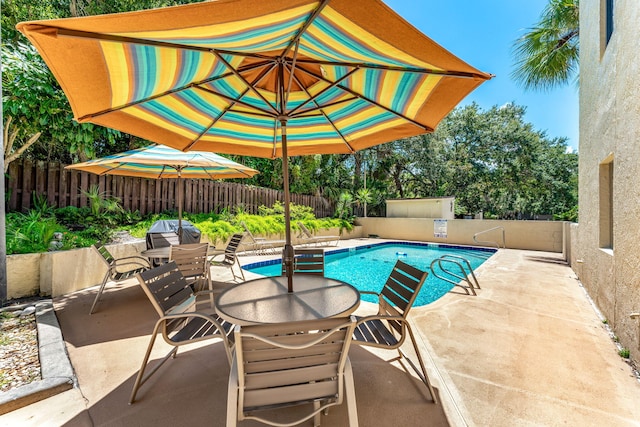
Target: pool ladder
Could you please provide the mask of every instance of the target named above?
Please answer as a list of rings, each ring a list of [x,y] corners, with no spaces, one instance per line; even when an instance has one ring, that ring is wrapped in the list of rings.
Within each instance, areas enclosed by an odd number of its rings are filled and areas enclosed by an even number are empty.
[[[431,262],[430,269],[432,274],[438,278],[461,288],[465,291],[467,295],[476,295],[476,289],[480,289],[479,283],[468,260],[463,257],[455,255],[444,255]],[[440,270],[440,274],[433,268],[437,264]]]

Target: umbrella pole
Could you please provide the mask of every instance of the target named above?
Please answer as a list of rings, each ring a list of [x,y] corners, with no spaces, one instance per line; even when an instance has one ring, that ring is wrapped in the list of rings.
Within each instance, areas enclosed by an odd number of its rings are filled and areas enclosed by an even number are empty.
[[[178,173],[178,177],[176,181],[178,188],[178,240],[179,244],[182,244],[183,233],[182,232],[182,209],[183,203],[182,198],[183,198],[181,182],[181,171],[179,168]]]
[[[294,250],[291,244],[290,215],[289,173],[287,147],[287,138],[286,129],[287,123],[286,118],[281,118],[282,146],[283,172],[284,200],[285,234],[285,246],[283,252],[283,262],[286,267],[288,290],[289,294],[293,292],[293,270]]]

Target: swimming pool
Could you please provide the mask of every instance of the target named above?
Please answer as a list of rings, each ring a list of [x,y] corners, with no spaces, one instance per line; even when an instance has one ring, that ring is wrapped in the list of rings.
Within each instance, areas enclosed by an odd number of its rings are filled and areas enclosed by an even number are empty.
[[[395,262],[399,259],[411,265],[424,271],[430,272],[430,266],[432,261],[444,255],[455,255],[464,257],[468,260],[474,270],[490,257],[496,249],[466,247],[437,244],[406,242],[384,242],[379,244],[366,245],[355,248],[345,248],[334,250],[327,250],[325,257],[325,276],[344,281],[351,284],[360,290],[379,292],[389,275]],[[453,285],[437,278],[433,274],[429,274],[427,281],[423,286],[413,306],[425,305],[438,299],[452,289]],[[242,266],[246,270],[266,276],[275,276],[281,274],[281,260],[277,259]],[[363,300],[377,302],[375,296],[363,295]]]

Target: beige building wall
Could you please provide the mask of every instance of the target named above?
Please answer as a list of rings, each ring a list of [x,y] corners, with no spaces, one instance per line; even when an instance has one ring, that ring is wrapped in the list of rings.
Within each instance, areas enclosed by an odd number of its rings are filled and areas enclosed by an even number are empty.
[[[579,226],[572,228],[573,251],[571,257],[574,270],[620,340],[621,345],[629,349],[634,360],[640,360],[640,320],[631,318],[630,314],[640,311],[640,259],[638,247],[640,242],[640,106],[640,44],[640,2],[636,0],[615,0],[614,4],[613,33],[607,45],[605,36],[606,20],[606,0],[580,0],[580,65]]]
[[[468,245],[496,246],[496,243],[503,247],[503,233],[506,248],[546,251],[562,253],[566,252],[564,246],[565,222],[555,221],[527,221],[456,219],[446,221],[446,237],[437,237],[435,233],[442,230],[436,226],[437,219],[421,218],[358,218],[357,223],[363,227],[362,236],[376,235],[381,238],[432,242],[449,244]],[[475,233],[480,233],[477,238],[478,242],[474,241]]]
[[[395,218],[433,218],[454,219],[454,209],[455,197],[444,197],[442,198],[430,198],[408,199],[394,199],[386,201],[386,217]]]

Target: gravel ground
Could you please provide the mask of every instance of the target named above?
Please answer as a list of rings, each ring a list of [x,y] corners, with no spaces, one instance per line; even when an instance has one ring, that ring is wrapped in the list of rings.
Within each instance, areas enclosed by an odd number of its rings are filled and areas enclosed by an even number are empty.
[[[14,301],[13,305],[0,308],[0,393],[41,379],[41,373],[39,357],[37,329],[34,303],[38,301],[37,297]],[[120,243],[141,240],[132,236],[127,232],[117,232],[110,243]]]
[[[38,341],[34,305],[27,305],[24,310],[8,308],[0,311],[0,391],[6,391],[41,379],[41,373],[38,350]]]

